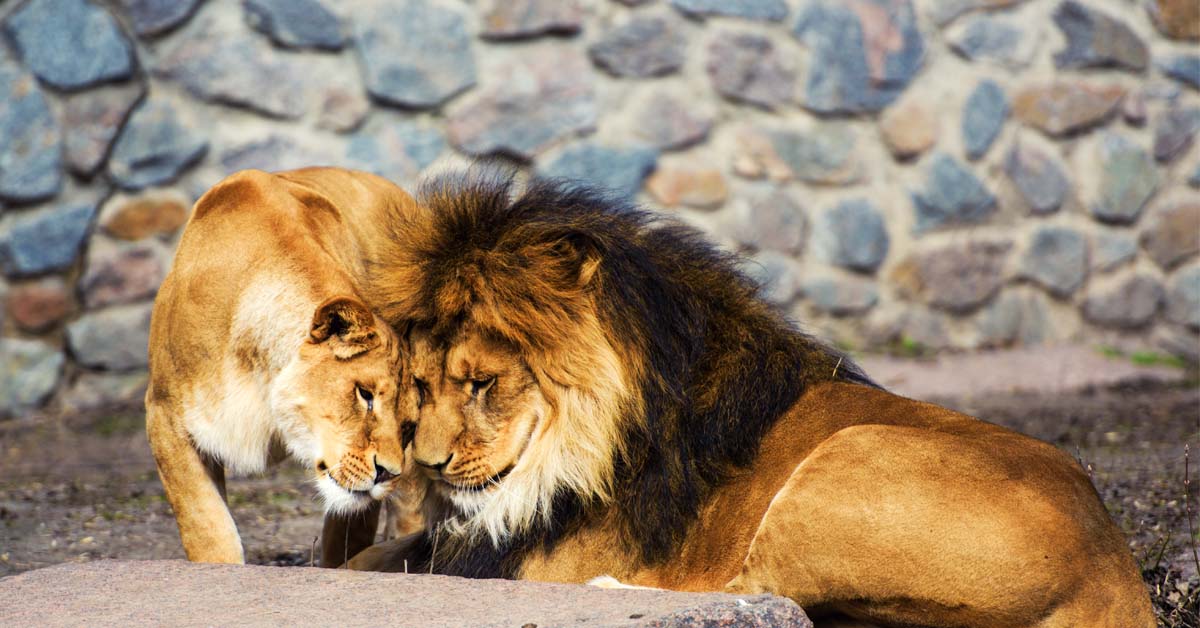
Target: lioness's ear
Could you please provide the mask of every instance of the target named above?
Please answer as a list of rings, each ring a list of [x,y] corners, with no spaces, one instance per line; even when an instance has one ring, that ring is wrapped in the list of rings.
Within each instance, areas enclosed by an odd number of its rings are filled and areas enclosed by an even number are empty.
[[[310,330],[310,339],[315,343],[328,343],[337,359],[349,359],[378,345],[380,340],[374,326],[374,316],[364,303],[353,297],[340,296],[328,299],[317,307]]]
[[[599,268],[601,261],[600,249],[592,239],[581,233],[576,232],[564,236],[555,241],[553,247],[554,253],[566,261],[569,272],[573,273],[576,285],[580,287],[586,286],[592,279]]]

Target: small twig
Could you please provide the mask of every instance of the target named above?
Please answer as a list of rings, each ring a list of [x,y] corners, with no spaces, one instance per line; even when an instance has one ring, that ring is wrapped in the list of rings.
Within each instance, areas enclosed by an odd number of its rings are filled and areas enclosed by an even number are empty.
[[[1192,551],[1194,563],[1199,574],[1200,572],[1200,556],[1197,551],[1197,541],[1195,532],[1193,528],[1191,512],[1190,513],[1189,490],[1190,481],[1189,466],[1189,444],[1184,444],[1184,500],[1185,516],[1188,527],[1190,546]]]
[[[314,537],[310,551],[310,567],[315,567],[315,547],[320,536],[314,536]]]
[[[348,562],[348,548],[349,528],[349,524],[348,522],[345,529],[344,540],[344,545],[343,547],[344,551],[344,555],[343,566]]]
[[[838,361],[833,370],[832,374],[832,378],[836,378],[838,370],[843,361],[844,356],[839,356]]]
[[[404,573],[408,575],[408,560],[404,559],[403,563],[404,569]]]
[[[430,559],[429,570],[429,574],[433,574],[433,572],[436,556],[438,542],[442,525],[439,523],[435,526],[434,533],[433,545]]]

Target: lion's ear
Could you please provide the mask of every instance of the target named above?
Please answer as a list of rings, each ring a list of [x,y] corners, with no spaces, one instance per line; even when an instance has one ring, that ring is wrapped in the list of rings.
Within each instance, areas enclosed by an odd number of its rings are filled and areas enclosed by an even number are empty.
[[[310,340],[315,343],[327,343],[337,359],[349,359],[378,345],[380,341],[374,323],[374,316],[364,303],[353,297],[341,296],[328,299],[318,306],[314,314],[310,331]]]
[[[599,267],[602,259],[599,247],[591,238],[581,233],[576,232],[563,236],[554,242],[553,252],[565,262],[565,267],[570,274],[568,281],[573,280],[578,287],[583,287],[590,283]]]

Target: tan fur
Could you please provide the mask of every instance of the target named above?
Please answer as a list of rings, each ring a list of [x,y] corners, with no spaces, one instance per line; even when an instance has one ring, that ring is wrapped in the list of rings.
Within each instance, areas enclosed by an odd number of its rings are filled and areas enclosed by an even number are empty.
[[[150,339],[150,383],[146,398],[148,436],[189,560],[240,563],[245,558],[236,527],[224,502],[224,468],[241,473],[261,472],[273,458],[271,451],[281,451],[313,467],[313,476],[333,518],[366,509],[367,513],[346,523],[357,529],[323,545],[337,565],[350,550],[339,545],[348,535],[357,538],[356,550],[374,540],[376,500],[385,497],[399,479],[377,476],[380,469],[399,475],[404,463],[396,414],[401,346],[393,331],[364,304],[361,287],[366,266],[387,237],[379,227],[381,215],[405,211],[413,200],[392,184],[370,174],[335,169],[309,169],[278,174],[244,170],[224,180],[198,200],[180,242],[173,269],[160,288],[153,314]]]

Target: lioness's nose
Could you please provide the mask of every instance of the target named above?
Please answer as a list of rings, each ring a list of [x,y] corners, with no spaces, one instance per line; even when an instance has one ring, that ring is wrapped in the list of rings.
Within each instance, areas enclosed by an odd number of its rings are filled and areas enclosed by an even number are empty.
[[[376,461],[375,467],[376,473],[374,481],[377,484],[388,481],[397,475],[389,471],[377,462]]]
[[[454,454],[450,454],[446,459],[438,463],[429,462],[416,457],[414,457],[414,461],[421,466],[438,472],[442,472],[450,462]]]

